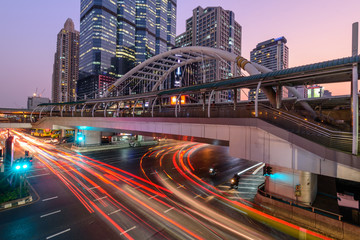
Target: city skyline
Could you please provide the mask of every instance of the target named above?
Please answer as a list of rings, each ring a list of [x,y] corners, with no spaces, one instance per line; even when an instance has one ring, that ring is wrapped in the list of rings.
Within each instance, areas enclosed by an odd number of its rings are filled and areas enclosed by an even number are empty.
[[[243,27],[242,46],[242,56],[249,59],[250,52],[256,44],[264,39],[268,39],[277,36],[286,36],[290,50],[289,67],[307,64],[349,56],[351,52],[351,24],[360,20],[360,14],[356,13],[360,6],[360,1],[347,1],[347,5],[339,5],[339,1],[329,0],[312,1],[308,0],[293,4],[283,0],[276,0],[267,5],[268,1],[247,2],[243,1],[225,1],[212,0],[202,1],[179,0],[177,4],[177,36],[185,31],[185,22],[192,14],[192,10],[198,6],[205,8],[211,6],[219,6],[235,12],[235,20]],[[1,81],[7,87],[2,87],[0,93],[1,107],[11,107],[18,108],[26,106],[26,100],[37,88],[39,93],[45,88],[43,97],[51,97],[51,81],[53,58],[56,48],[56,35],[66,19],[71,17],[74,21],[76,30],[80,30],[80,1],[66,0],[59,2],[52,2],[40,0],[36,8],[29,1],[6,2],[0,11],[4,34],[7,38],[2,38],[0,48],[1,55],[6,57],[1,60],[0,75]],[[334,89],[328,88],[335,95],[350,93],[349,87],[343,84]],[[20,2],[21,8],[16,5]]]

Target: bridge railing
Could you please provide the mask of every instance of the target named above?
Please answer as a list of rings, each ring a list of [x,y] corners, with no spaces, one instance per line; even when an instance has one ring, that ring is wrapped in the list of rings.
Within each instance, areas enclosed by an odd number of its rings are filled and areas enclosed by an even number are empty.
[[[289,113],[271,108],[263,105],[260,108],[262,109],[259,114],[259,118],[295,134],[303,137],[312,141],[328,147],[348,152],[351,152],[352,148],[352,133],[348,132],[337,131],[328,126],[323,125],[320,123],[314,122],[308,119],[299,117]]]

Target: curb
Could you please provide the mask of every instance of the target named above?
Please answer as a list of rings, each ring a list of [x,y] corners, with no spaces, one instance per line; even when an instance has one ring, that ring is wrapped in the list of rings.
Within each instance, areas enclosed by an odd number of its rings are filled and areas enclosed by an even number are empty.
[[[16,207],[27,204],[33,201],[33,199],[31,195],[29,196],[28,196],[24,198],[18,199],[11,201],[3,203],[0,206],[0,210]]]

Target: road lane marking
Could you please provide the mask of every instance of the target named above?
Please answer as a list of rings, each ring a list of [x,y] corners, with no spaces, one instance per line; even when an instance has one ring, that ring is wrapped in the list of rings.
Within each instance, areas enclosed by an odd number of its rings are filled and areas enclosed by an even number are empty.
[[[93,200],[96,201],[97,201],[107,198],[107,196],[106,196]]]
[[[153,196],[147,199],[151,199],[157,197],[159,195],[155,195]]]
[[[47,237],[46,239],[50,239],[54,237],[69,231],[72,229],[69,228],[65,230],[55,234]]]
[[[91,190],[94,189],[101,187],[99,186],[95,186],[87,189]]]
[[[153,175],[157,173],[158,172],[154,172],[150,173],[150,175]]]
[[[52,213],[45,214],[39,217],[41,218],[46,217],[51,215],[56,214],[61,212],[61,210],[57,210],[59,211],[50,212]]]
[[[163,212],[166,213],[172,210],[173,209],[175,208],[173,207],[172,207],[168,209]]]
[[[202,196],[201,195],[197,195],[193,198],[197,198]]]
[[[261,164],[252,174],[254,175],[257,174],[258,171],[262,169],[265,165],[265,163]]]
[[[25,178],[31,178],[43,176],[48,175],[50,175],[50,173],[44,173],[46,174],[42,174],[36,175],[28,176]]]
[[[116,210],[108,214],[108,215],[112,215],[113,214],[121,211],[121,209],[117,209],[119,210]]]
[[[54,196],[54,197],[47,198],[42,200],[43,201],[47,201],[58,198],[58,196]]]
[[[136,226],[133,226],[133,227],[121,233],[120,235],[122,235],[136,228]]]
[[[180,185],[176,188],[180,188],[185,186],[184,185]]]

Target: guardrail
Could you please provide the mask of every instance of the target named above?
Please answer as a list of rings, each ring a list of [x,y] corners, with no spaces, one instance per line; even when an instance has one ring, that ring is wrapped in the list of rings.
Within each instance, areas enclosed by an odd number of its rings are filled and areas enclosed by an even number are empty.
[[[312,212],[315,213],[321,214],[326,216],[330,215],[332,218],[337,219],[340,221],[342,220],[343,216],[339,214],[335,213],[322,209],[315,207],[302,204],[297,202],[292,199],[276,194],[266,192],[263,190],[265,183],[263,183],[258,186],[258,193],[265,197],[269,197],[271,199],[279,199],[284,202],[287,203],[292,206],[299,207],[302,209],[304,209]]]

